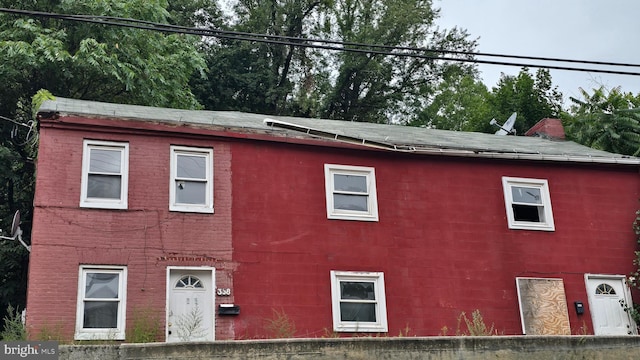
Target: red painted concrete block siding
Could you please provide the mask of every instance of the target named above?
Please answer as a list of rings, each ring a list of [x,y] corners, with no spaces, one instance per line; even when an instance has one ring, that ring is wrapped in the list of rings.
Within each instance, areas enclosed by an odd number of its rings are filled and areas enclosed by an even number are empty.
[[[154,308],[164,321],[166,266],[215,266],[217,286],[232,288],[232,297],[224,300],[241,305],[239,317],[216,317],[216,339],[270,336],[264,325],[274,310],[284,310],[295,322],[299,336],[321,336],[332,329],[329,270],[384,271],[390,335],[394,335],[408,327],[411,335],[438,335],[444,325],[454,330],[458,313],[478,309],[505,334],[521,333],[515,282],[516,276],[564,278],[568,305],[577,300],[587,303],[583,274],[588,273],[628,274],[634,242],[630,227],[639,193],[637,173],[613,168],[417,156],[248,141],[227,142],[149,136],[126,130],[117,134],[62,131],[43,126],[38,166],[27,322],[36,335],[41,326],[62,327],[66,338],[73,336],[79,264],[128,265],[128,321],[143,307]],[[129,210],[79,209],[82,139],[86,138],[130,142]],[[168,212],[169,144],[214,147],[214,215]],[[380,222],[326,220],[324,163],[371,166],[376,168]],[[556,224],[555,233],[507,229],[501,176],[548,178]],[[590,325],[589,312],[579,318],[570,310],[571,328],[580,329],[583,319]],[[186,256],[193,256],[191,261],[180,260]]]
[[[135,315],[146,309],[152,309],[163,324],[165,319],[166,277],[166,266],[216,266],[216,278],[220,287],[232,287],[231,238],[231,155],[229,145],[223,142],[145,136],[134,132],[117,134],[57,130],[44,125],[41,130],[33,232],[33,248],[30,265],[27,323],[34,338],[45,327],[49,330],[60,329],[64,338],[72,340],[75,326],[79,265],[104,265],[126,265],[128,270],[127,287],[127,318],[129,327]],[[82,145],[85,138],[100,140],[129,142],[129,192],[127,210],[79,209],[81,179]],[[169,212],[169,178],[170,147],[174,145],[214,148],[214,214]],[[216,321],[216,338],[225,339],[233,338],[233,320],[219,317]]]
[[[581,300],[588,307],[583,273],[629,274],[635,242],[631,227],[639,196],[638,171],[592,165],[580,166],[561,164],[417,156],[260,143],[235,143],[232,164],[234,196],[233,219],[234,261],[239,265],[234,277],[235,301],[243,307],[236,324],[236,337],[269,337],[264,321],[273,317],[272,310],[284,310],[295,323],[298,336],[319,336],[332,329],[330,286],[330,270],[381,271],[385,274],[389,335],[395,335],[408,326],[411,335],[439,335],[444,325],[454,332],[458,314],[479,309],[488,323],[494,322],[498,331],[508,334],[521,334],[521,328],[515,278],[521,276],[563,278],[571,325],[575,334],[584,323],[591,324],[589,311],[578,318],[570,304]],[[325,216],[324,163],[375,167],[380,222],[329,220]],[[501,176],[548,179],[556,227],[556,232],[508,230]]]

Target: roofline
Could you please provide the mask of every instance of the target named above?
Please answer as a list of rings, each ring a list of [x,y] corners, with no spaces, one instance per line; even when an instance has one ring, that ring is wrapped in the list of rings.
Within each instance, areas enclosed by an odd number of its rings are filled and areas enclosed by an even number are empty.
[[[343,135],[333,131],[322,130],[266,117],[263,120],[264,125],[273,129],[277,128],[307,135],[307,139],[301,137],[291,137],[292,133],[275,133],[265,129],[223,126],[218,129],[210,129],[210,136],[251,139],[256,140],[313,145],[322,145],[316,141],[324,142],[323,146],[344,147],[355,149],[365,149],[413,154],[509,160],[520,160],[591,164],[621,165],[628,166],[640,166],[640,158],[630,157],[602,157],[586,155],[572,155],[568,154],[556,155],[548,155],[530,152],[521,152],[493,151],[486,149],[467,149],[461,148],[429,146],[399,145],[381,141],[371,140],[356,136]],[[51,125],[74,124],[81,125],[74,121],[68,123],[61,121],[61,117],[98,118],[124,119],[122,116],[102,114],[89,114],[80,112],[56,110],[38,113],[45,119],[52,120]],[[158,119],[129,118],[145,124],[149,121],[153,123],[169,125],[168,122]],[[181,122],[179,126],[188,125],[203,129],[202,125],[185,123]],[[158,131],[143,126],[139,128],[134,126],[130,129]],[[101,128],[105,125],[97,125]]]
[[[550,155],[527,153],[515,153],[463,150],[455,149],[406,146],[400,146],[388,143],[368,140],[363,138],[348,136],[273,119],[267,118],[263,120],[266,126],[278,127],[303,132],[309,135],[313,135],[338,141],[373,148],[405,153],[439,155],[463,157],[485,158],[498,159],[544,161],[587,163],[626,165],[640,165],[640,158],[602,158],[587,156],[563,155]]]

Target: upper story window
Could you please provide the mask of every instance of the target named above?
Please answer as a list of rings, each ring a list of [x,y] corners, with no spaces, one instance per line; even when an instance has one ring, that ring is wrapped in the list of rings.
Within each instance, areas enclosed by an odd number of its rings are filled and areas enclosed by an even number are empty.
[[[117,209],[127,209],[128,167],[128,154],[129,144],[120,142],[97,141],[91,140],[84,140],[83,145],[83,156],[80,206],[83,207]]]
[[[350,166],[329,164],[325,164],[325,182],[327,213],[327,218],[332,219],[373,221],[378,221],[377,197],[376,192],[375,170],[371,167]]]
[[[506,177],[502,178],[508,224],[510,229],[522,229],[535,230],[554,231],[555,228],[547,180]]]
[[[103,266],[81,266],[79,276],[75,340],[125,340],[126,295],[126,286],[127,268],[122,266],[111,267]]]
[[[383,272],[363,272],[331,271],[331,283],[332,307],[334,331],[339,332],[388,332],[385,292]]]
[[[170,211],[213,213],[213,150],[211,149],[176,146],[171,146],[171,159],[170,163],[171,171],[170,198]]]

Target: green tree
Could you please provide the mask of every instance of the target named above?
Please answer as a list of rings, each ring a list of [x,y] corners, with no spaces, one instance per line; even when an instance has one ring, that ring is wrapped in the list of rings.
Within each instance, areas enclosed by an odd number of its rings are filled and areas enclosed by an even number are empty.
[[[230,39],[222,39],[211,42],[207,48],[208,80],[198,79],[192,84],[201,102],[207,109],[248,111],[270,114],[287,114],[298,113],[293,104],[291,97],[296,86],[304,82],[301,78],[312,62],[306,49],[298,46],[259,42],[259,43]],[[277,1],[239,0],[233,8],[233,23],[227,24],[223,29],[241,32],[263,34],[271,36],[310,37],[318,24],[317,18],[322,11],[332,4],[330,0],[281,0]]]
[[[121,103],[170,106],[180,108],[197,108],[198,104],[188,85],[190,76],[204,67],[204,61],[195,48],[197,38],[151,32],[128,28],[58,20],[20,17],[4,14],[0,27],[0,59],[4,65],[0,70],[0,76],[13,86],[0,90],[0,94],[10,108],[23,96],[31,97],[38,89],[45,88],[55,95],[94,100],[109,100]],[[166,9],[167,3],[161,0],[137,0],[131,1],[112,0],[108,1],[61,1],[57,5],[44,10],[68,14],[86,14],[123,17],[166,23],[169,14]],[[24,1],[23,7],[32,10],[42,10],[38,4]],[[10,109],[2,108],[6,114]]]
[[[618,87],[608,90],[603,86],[593,90],[591,94],[583,89],[580,89],[582,99],[571,97],[572,105],[567,113],[563,114],[563,118],[567,135],[572,140],[587,146],[616,153],[636,156],[640,154],[640,93],[636,96],[629,92],[624,92]]]
[[[224,23],[223,13],[218,6],[217,1],[213,0],[168,0],[168,5],[167,10],[169,14],[168,19],[171,24],[188,27],[198,27],[205,28],[213,26],[218,27]]]
[[[489,100],[490,93],[486,87],[475,75],[456,71],[446,75],[444,81],[440,83],[436,89],[436,94],[431,102],[420,112],[418,117],[408,125],[421,126],[460,131],[488,131],[492,129],[485,129],[493,115]]]
[[[549,71],[545,69],[538,69],[533,77],[527,68],[523,68],[517,76],[502,75],[496,87],[493,88],[489,100],[492,110],[492,118],[504,121],[514,112],[518,113],[515,127],[517,134],[523,134],[540,120],[549,117],[559,117],[562,109],[562,95],[557,88],[553,86]],[[486,125],[482,130],[488,132],[495,129]]]
[[[383,123],[391,121],[408,122],[416,116],[415,107],[433,95],[445,72],[451,67],[470,71],[472,67],[442,62],[424,58],[390,56],[372,53],[337,52],[331,54],[331,61],[337,74],[318,114],[328,118]],[[430,0],[400,0],[391,2],[376,0],[339,0],[328,16],[330,26],[324,28],[325,36],[346,42],[427,49],[463,50],[472,51],[476,44],[468,39],[467,32],[457,29],[441,30],[434,25],[439,13]],[[423,55],[439,56],[437,52],[423,51]]]
[[[386,56],[381,54],[321,50],[289,45],[242,42],[235,40],[220,40],[211,44],[208,55],[209,79],[195,84],[200,101],[209,109],[236,110],[273,114],[324,117],[357,121],[386,122],[390,119],[404,120],[415,116],[415,107],[432,95],[449,64],[431,59]],[[353,43],[458,50],[473,50],[476,42],[468,40],[466,32],[456,29],[441,32],[433,23],[438,14],[431,1],[417,0],[386,1],[378,0],[308,0],[304,1],[284,0],[267,2],[254,0],[240,0],[234,10],[234,23],[228,26],[229,30],[284,36],[328,39]],[[344,44],[345,48],[364,48]],[[471,66],[453,65],[470,70]]]
[[[523,68],[517,76],[503,74],[496,86],[490,92],[474,73],[463,72],[450,69],[445,73],[444,81],[439,84],[433,97],[427,106],[421,111],[419,117],[410,125],[430,126],[441,129],[484,132],[491,133],[498,129],[490,124],[490,120],[495,119],[502,124],[514,111],[518,113],[515,127],[517,134],[523,134],[543,117],[559,117],[562,107],[562,94],[552,84],[551,77],[548,70],[537,70],[535,77],[530,74],[529,69]]]
[[[67,21],[50,18],[20,16],[0,13],[0,76],[3,82],[0,92],[0,198],[0,227],[8,229],[14,210],[22,211],[22,226],[25,240],[29,243],[34,187],[34,163],[37,147],[31,98],[39,89],[47,89],[54,95],[81,99],[184,108],[196,108],[200,106],[189,87],[189,79],[204,70],[205,61],[196,49],[199,38],[180,35],[169,35],[137,29]],[[0,0],[0,7],[68,14],[87,14],[130,18],[165,23],[169,21],[168,3],[164,0],[38,1],[18,1]],[[0,241],[0,319],[9,303],[24,309],[28,253],[15,242]]]
[[[21,210],[21,227],[25,241],[29,242],[31,230],[31,226],[34,186],[35,159],[37,148],[37,134],[29,104],[20,102],[12,118],[1,116],[0,121],[0,227],[3,231],[2,236],[9,236],[14,212]],[[5,321],[6,312],[11,304],[14,308],[24,309],[26,300],[27,273],[29,256],[27,251],[18,241],[0,240],[0,320]]]

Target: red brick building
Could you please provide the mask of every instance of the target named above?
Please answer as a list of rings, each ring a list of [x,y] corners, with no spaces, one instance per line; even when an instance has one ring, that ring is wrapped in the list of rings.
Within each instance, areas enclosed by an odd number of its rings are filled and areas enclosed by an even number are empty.
[[[361,333],[424,336],[455,333],[458,315],[476,310],[502,334],[635,334],[635,327],[619,303],[632,301],[624,276],[631,272],[635,240],[631,228],[640,195],[639,160],[545,137],[518,137],[313,119],[274,117],[234,112],[189,111],[60,99],[45,102],[39,111],[40,137],[27,304],[27,325],[33,337],[43,330],[56,329],[67,339],[125,339],[140,320],[156,319],[162,329],[159,341],[179,341],[273,337],[285,325],[294,325],[296,337],[345,336]]]

